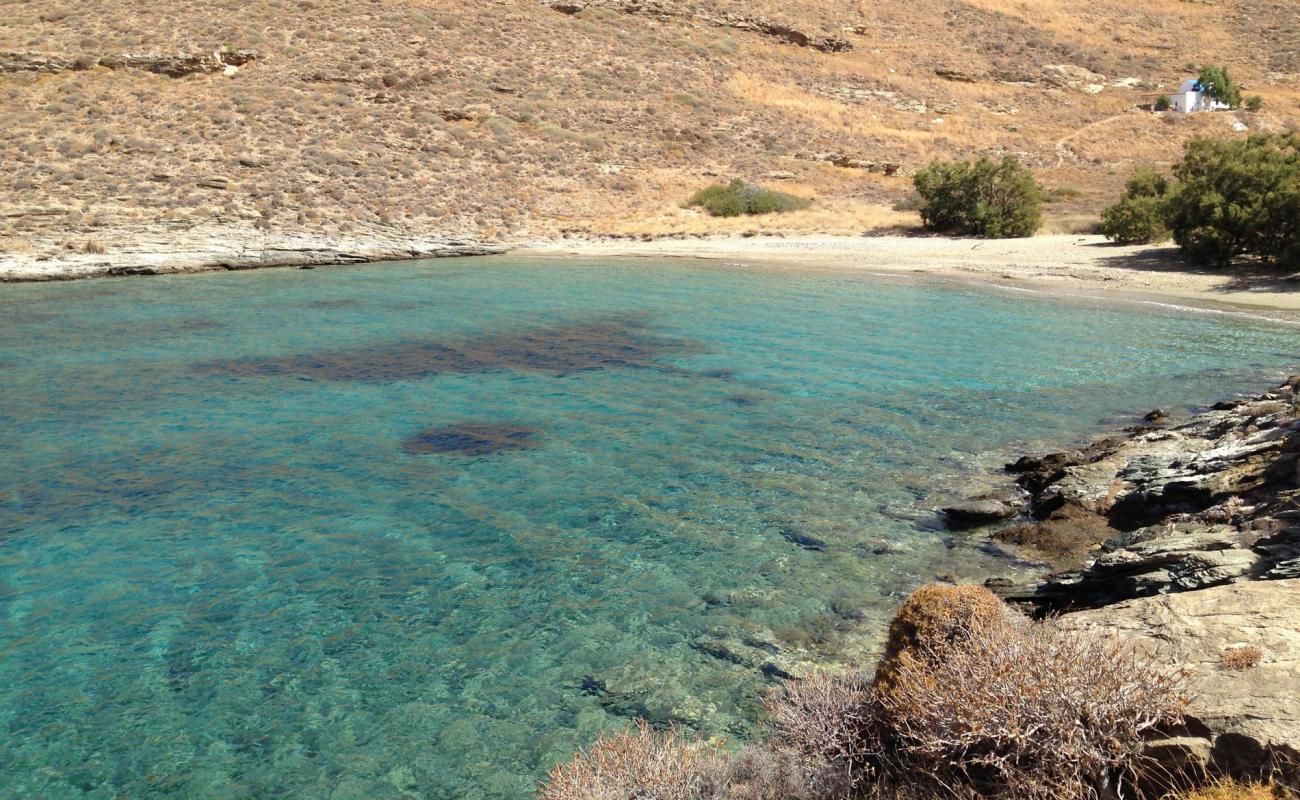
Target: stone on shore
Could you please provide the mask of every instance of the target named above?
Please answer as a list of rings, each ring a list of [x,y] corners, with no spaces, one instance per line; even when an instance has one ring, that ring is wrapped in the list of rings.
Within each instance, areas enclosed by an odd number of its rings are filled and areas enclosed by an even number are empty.
[[[1197,591],[1135,599],[1103,608],[1064,615],[1057,623],[1069,630],[1098,630],[1124,637],[1151,653],[1159,662],[1179,665],[1188,670],[1192,695],[1187,725],[1172,738],[1153,742],[1153,753],[1169,766],[1181,759],[1192,773],[1220,772],[1242,779],[1267,779],[1273,770],[1284,770],[1274,778],[1300,781],[1300,626],[1296,626],[1300,597],[1300,580],[1278,580],[1224,585]],[[1224,654],[1244,647],[1257,648],[1263,653],[1257,664],[1240,670],[1225,662]]]

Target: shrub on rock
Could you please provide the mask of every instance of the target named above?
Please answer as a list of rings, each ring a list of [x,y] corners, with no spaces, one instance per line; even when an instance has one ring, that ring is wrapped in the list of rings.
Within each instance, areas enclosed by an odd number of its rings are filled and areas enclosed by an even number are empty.
[[[952,643],[923,648],[919,656],[899,661],[890,691],[880,695],[902,777],[909,785],[963,786],[974,795],[1049,800],[1130,795],[1145,771],[1144,738],[1149,732],[1180,719],[1185,705],[1181,675],[1150,668],[1143,654],[1112,639],[1060,631],[1052,625],[1012,616],[999,625],[972,627]]]
[[[914,176],[914,185],[923,202],[919,212],[926,227],[936,231],[991,238],[1013,238],[1031,236],[1041,225],[1042,190],[1030,171],[1014,157],[1008,156],[999,161],[983,158],[976,162],[933,162]]]

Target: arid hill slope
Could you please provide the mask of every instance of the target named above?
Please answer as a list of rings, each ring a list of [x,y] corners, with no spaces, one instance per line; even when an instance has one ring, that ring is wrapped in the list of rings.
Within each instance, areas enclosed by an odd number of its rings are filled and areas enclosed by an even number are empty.
[[[1090,219],[1138,161],[1169,162],[1192,134],[1242,135],[1240,129],[1283,129],[1300,121],[1300,5],[1291,0],[783,0],[547,0],[77,0],[0,0],[0,249],[27,247],[54,232],[70,247],[97,247],[97,236],[123,224],[255,221],[261,227],[335,231],[390,224],[399,229],[516,238],[575,228],[607,231],[704,230],[720,226],[678,208],[688,191],[719,176],[742,176],[816,198],[812,209],[769,223],[795,229],[852,230],[909,219],[887,207],[907,193],[907,174],[934,156],[1021,155],[1057,193],[1050,224],[1067,230]],[[1139,108],[1204,63],[1226,63],[1268,106],[1259,114],[1154,115]],[[201,55],[199,59],[122,59],[123,55],[172,56]]]

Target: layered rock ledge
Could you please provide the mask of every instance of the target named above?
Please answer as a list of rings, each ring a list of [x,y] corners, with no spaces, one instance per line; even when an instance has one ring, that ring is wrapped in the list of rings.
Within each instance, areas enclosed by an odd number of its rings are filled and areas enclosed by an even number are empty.
[[[1300,375],[1254,398],[1222,402],[1181,422],[1170,423],[1162,410],[1146,415],[1148,423],[1076,450],[1024,457],[1006,467],[1026,496],[1018,519],[989,533],[996,540],[1081,565],[1027,586],[989,582],[1003,597],[1040,615],[1060,613],[1066,627],[1106,630],[1135,641],[1159,661],[1187,669],[1194,694],[1186,727],[1151,745],[1151,753],[1172,769],[1248,779],[1269,777],[1300,786],[1300,380]],[[960,503],[953,508],[954,522],[966,523]]]
[[[287,266],[307,266],[497,254],[507,251],[507,246],[442,236],[417,236],[394,233],[379,227],[342,235],[265,231],[248,224],[227,226],[124,229],[114,229],[111,238],[86,237],[84,246],[61,250],[57,245],[20,252],[0,253],[0,282],[65,280],[103,276],[150,275]]]

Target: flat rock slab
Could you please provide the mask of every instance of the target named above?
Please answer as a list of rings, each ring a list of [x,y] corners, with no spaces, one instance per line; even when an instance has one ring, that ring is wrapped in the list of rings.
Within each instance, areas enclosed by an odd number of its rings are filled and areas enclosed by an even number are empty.
[[[1019,510],[1014,506],[996,499],[974,499],[946,506],[942,510],[946,516],[950,528],[956,530],[980,526],[1012,517]]]
[[[1225,585],[1198,591],[1141,598],[1061,617],[1058,624],[1073,630],[1101,630],[1132,639],[1164,663],[1179,664],[1189,669],[1194,698],[1189,709],[1196,737],[1202,739],[1216,767],[1244,776],[1265,768],[1271,759],[1300,757],[1300,580],[1275,580]],[[1257,665],[1244,669],[1233,669],[1223,663],[1225,652],[1244,647],[1258,647],[1263,653]]]

